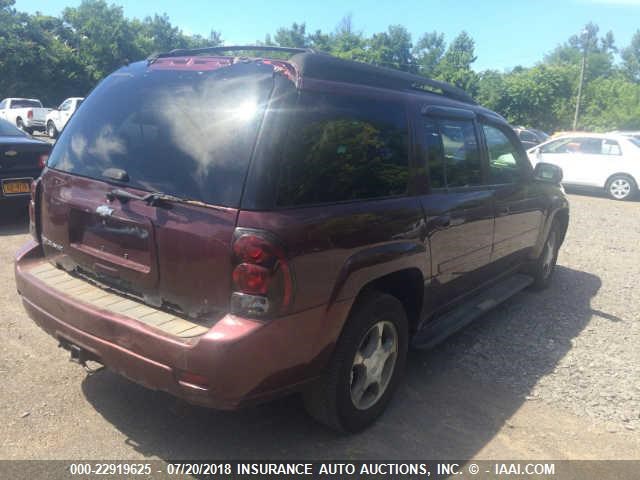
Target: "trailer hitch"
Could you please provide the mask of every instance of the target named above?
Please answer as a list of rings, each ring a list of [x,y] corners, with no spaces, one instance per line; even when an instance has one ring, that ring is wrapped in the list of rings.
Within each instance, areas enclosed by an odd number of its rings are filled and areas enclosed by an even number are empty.
[[[64,339],[59,339],[59,347],[60,347],[70,352],[70,361],[81,365],[88,375],[92,375],[104,369],[105,367],[96,355]],[[88,361],[97,363],[101,366],[95,368],[87,364]]]

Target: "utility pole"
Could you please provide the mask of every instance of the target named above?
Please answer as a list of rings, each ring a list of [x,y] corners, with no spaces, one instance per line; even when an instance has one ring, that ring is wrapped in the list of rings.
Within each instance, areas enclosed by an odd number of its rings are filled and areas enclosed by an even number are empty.
[[[573,125],[573,131],[577,130],[582,92],[583,88],[588,48],[588,44],[590,39],[589,35],[589,31],[585,28],[581,33],[583,38],[583,53],[582,60],[579,83],[577,95],[576,105],[574,118]]]

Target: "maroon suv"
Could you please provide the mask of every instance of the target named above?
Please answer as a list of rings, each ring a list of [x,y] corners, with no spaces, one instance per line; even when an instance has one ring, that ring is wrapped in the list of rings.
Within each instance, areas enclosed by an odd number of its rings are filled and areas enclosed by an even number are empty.
[[[229,410],[299,390],[312,416],[331,426],[351,432],[364,428],[382,412],[396,388],[409,346],[430,347],[526,286],[547,286],[568,224],[568,204],[560,184],[562,171],[542,162],[533,171],[517,137],[502,117],[475,104],[462,90],[426,78],[295,49],[279,49],[277,56],[294,53],[289,60],[260,58],[257,46],[251,57],[223,56],[240,46],[171,52],[120,68],[94,90],[68,124],[54,148],[44,173],[32,186],[31,217],[32,240],[17,255],[15,271],[18,290],[28,314],[82,365],[91,359],[149,388],[164,390],[194,403]]]

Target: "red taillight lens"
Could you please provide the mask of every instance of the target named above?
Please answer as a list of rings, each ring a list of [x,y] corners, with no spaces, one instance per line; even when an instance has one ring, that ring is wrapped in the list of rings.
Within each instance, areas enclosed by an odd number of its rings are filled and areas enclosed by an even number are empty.
[[[236,287],[244,293],[266,295],[271,272],[267,269],[258,265],[243,263],[236,266],[233,272],[233,280]]]
[[[48,154],[43,154],[39,156],[38,160],[38,164],[39,168],[43,168],[45,167],[48,160],[49,156]]]
[[[238,228],[235,233],[235,240],[233,245],[234,259],[233,281],[234,287],[231,304],[232,311],[238,314],[263,317],[284,310],[291,304],[293,292],[293,281],[290,267],[284,251],[277,239],[267,232]]]
[[[27,118],[30,119],[34,118],[33,117],[33,110],[28,110],[27,114]]]
[[[259,264],[268,264],[275,258],[274,246],[265,239],[255,234],[244,234],[237,239],[234,244],[234,253],[239,261]]]

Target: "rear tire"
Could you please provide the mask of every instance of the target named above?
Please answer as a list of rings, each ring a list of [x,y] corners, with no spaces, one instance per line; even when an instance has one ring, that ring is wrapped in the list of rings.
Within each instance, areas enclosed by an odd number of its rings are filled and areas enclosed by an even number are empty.
[[[605,189],[608,196],[615,200],[628,200],[635,196],[637,192],[637,185],[633,178],[629,176],[621,174],[622,175],[615,175],[608,180]]]
[[[58,132],[55,126],[54,122],[50,121],[47,123],[47,127],[46,131],[48,136],[53,139],[57,138],[58,134]]]
[[[372,291],[367,293],[354,307],[339,339],[326,373],[303,393],[304,404],[309,414],[318,421],[336,430],[346,432],[357,432],[369,426],[382,414],[396,389],[405,364],[408,347],[408,321],[402,304],[396,297],[380,292]]]
[[[536,290],[541,290],[547,288],[550,284],[553,273],[555,269],[561,238],[560,224],[554,219],[540,256],[534,264],[530,272],[534,279],[534,281],[531,287]]]

